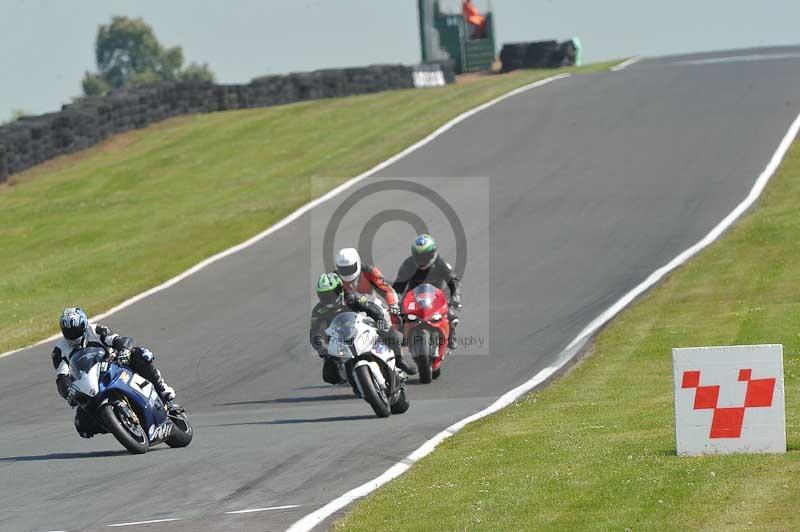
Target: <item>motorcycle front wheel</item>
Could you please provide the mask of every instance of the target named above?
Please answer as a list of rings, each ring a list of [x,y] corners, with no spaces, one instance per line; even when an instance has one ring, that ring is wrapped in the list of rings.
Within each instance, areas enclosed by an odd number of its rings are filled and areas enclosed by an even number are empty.
[[[170,413],[169,417],[173,425],[170,435],[165,441],[168,446],[175,448],[187,447],[191,442],[193,438],[193,429],[185,412],[177,412],[175,413]]]
[[[418,337],[415,337],[416,342],[415,349],[415,361],[418,367],[419,381],[422,384],[429,384],[432,380],[432,370],[431,366],[432,360],[432,354],[434,350],[431,333],[427,330],[423,330]]]
[[[363,397],[370,405],[377,416],[383,418],[391,416],[390,406],[386,395],[375,380],[373,375],[368,366],[358,366],[355,371],[355,376],[358,381],[363,392]]]
[[[98,418],[105,428],[114,435],[117,440],[132,454],[142,454],[146,453],[149,447],[149,441],[145,432],[141,425],[137,416],[125,401],[116,400],[102,406],[98,412]]]

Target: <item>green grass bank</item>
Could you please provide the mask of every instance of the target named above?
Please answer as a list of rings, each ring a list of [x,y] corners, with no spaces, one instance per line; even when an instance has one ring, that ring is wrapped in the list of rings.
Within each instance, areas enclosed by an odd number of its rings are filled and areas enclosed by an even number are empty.
[[[63,306],[80,305],[94,315],[174,276],[203,259],[251,237],[325,191],[310,189],[311,176],[337,176],[343,181],[366,170],[407,147],[458,114],[517,87],[552,75],[558,71],[526,71],[433,89],[398,91],[267,108],[181,117],[113,138],[98,147],[52,161],[13,177],[0,190],[0,352],[24,346],[57,332],[57,317]],[[604,71],[614,62],[565,71]]]
[[[800,142],[796,142],[755,208],[718,241],[621,314],[598,335],[589,356],[563,378],[501,412],[474,423],[446,441],[403,476],[368,497],[334,527],[336,531],[398,530],[432,531],[607,530],[623,531],[720,530],[800,530],[800,513],[795,509],[800,495],[800,249]],[[784,455],[736,455],[690,458],[675,456],[671,351],[676,346],[782,343],[784,347],[788,453]]]

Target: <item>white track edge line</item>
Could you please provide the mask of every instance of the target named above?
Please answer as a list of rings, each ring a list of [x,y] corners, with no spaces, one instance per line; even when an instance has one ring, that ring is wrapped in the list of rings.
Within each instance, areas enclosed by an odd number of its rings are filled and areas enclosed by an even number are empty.
[[[160,519],[142,521],[114,524],[106,525],[106,527],[121,527],[141,525],[162,523],[169,522],[180,521],[180,518],[168,518],[164,519]]]
[[[588,325],[559,355],[553,364],[542,370],[529,380],[503,395],[488,407],[452,425],[428,440],[404,459],[393,466],[378,477],[351,490],[291,525],[287,532],[309,532],[332,514],[373,491],[404,473],[416,462],[433,451],[438,444],[471,423],[504,408],[548,379],[576,356],[592,335],[642,293],[654,285],[669,272],[680,266],[697,253],[711,244],[743,214],[760,196],[767,184],[778,168],[786,153],[797,136],[800,129],[800,114],[798,114],[781,141],[766,167],[758,177],[750,192],[745,199],[701,240],[680,254],[674,259],[656,271]]]
[[[616,72],[624,69],[638,62],[642,59],[642,56],[636,56],[628,59],[619,64],[614,66],[610,68],[610,71]]]
[[[224,513],[226,515],[234,515],[245,514],[276,510],[291,509],[300,507],[302,505],[296,504],[292,505],[287,505],[270,507],[249,509],[233,511],[229,511]]]
[[[317,206],[336,196],[361,181],[371,176],[426,145],[468,118],[511,97],[557,80],[571,77],[569,73],[561,73],[512,90],[500,96],[462,113],[444,124],[422,139],[365,172],[345,182],[321,196],[312,200],[260,233],[241,243],[216,254],[202,261],[178,275],[153,288],[134,296],[105,312],[93,317],[93,321],[104,319],[132,305],[137,302],[174,285],[212,264],[228,256],[250,247],[289,224]],[[0,354],[0,359],[28,349],[57,339],[61,336],[57,334],[30,345]]]

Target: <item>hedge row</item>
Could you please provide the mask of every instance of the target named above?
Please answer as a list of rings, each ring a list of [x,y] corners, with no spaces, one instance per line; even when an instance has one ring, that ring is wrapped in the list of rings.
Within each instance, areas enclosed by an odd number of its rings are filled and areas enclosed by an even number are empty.
[[[388,90],[414,88],[414,71],[441,70],[447,83],[451,83],[455,80],[452,65],[437,65],[406,66],[400,65],[377,65],[361,68],[332,69],[303,73],[259,77],[245,85],[219,85],[202,82],[166,82],[140,88],[115,91],[106,96],[85,98],[63,107],[61,111],[21,119],[0,128],[0,182],[7,180],[8,176],[60,155],[74,152],[94,145],[115,134],[142,127],[178,115],[271,106],[307,100],[371,93]]]
[[[513,70],[527,68],[556,68],[574,65],[576,60],[577,51],[575,43],[571,40],[560,43],[554,40],[546,41],[505,44],[501,50],[500,57],[502,64],[502,71],[507,72]]]

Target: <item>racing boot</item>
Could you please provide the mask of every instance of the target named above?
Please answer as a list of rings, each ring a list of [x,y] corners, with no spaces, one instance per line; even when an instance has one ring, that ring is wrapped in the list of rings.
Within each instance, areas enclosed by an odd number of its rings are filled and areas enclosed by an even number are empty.
[[[453,317],[450,322],[450,327],[449,334],[447,342],[448,342],[448,348],[451,352],[455,349],[456,345],[456,340],[455,331],[459,323],[459,317]]]
[[[85,412],[82,408],[77,408],[76,415],[74,422],[75,427],[81,438],[92,438],[96,433],[94,424],[89,416]]]
[[[162,400],[169,405],[174,401],[176,394],[173,388],[166,384],[160,372],[154,365],[155,356],[149,349],[142,347],[135,347],[131,352],[131,357],[132,369],[147,379],[152,383]]]
[[[155,388],[164,403],[168,405],[172,404],[176,397],[175,390],[171,386],[167,385],[158,369],[154,369],[153,373],[154,377],[153,382]]]
[[[414,361],[408,358],[404,358],[400,347],[401,346],[397,346],[394,351],[395,353],[395,363],[398,368],[402,370],[409,375],[417,375],[418,369]]]
[[[402,347],[404,340],[402,333],[395,329],[387,328],[379,333],[379,336],[385,345],[391,349],[395,356],[395,363],[397,367],[409,375],[416,375],[418,371],[415,362],[404,359],[402,352]]]
[[[343,379],[339,367],[335,361],[329,358],[325,358],[323,365],[322,373],[323,381],[333,385],[342,385],[348,383],[347,379]]]

